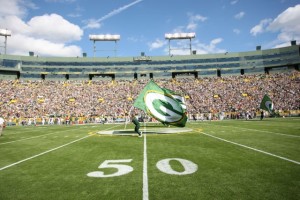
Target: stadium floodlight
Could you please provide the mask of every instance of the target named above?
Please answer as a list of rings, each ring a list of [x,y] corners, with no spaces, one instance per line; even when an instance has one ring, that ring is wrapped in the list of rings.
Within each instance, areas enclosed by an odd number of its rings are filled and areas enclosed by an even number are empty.
[[[107,34],[103,35],[89,35],[90,40],[97,41],[116,41],[120,40],[120,35],[114,35]]]
[[[11,31],[6,29],[0,29],[0,36],[4,36],[5,37],[4,46],[4,54],[6,54],[7,44],[7,37],[10,36],[11,36]]]
[[[176,33],[172,34],[170,33],[166,33],[165,35],[165,39],[170,39],[168,40],[175,39],[191,39],[196,37],[196,34],[194,33]]]
[[[190,41],[189,50],[190,48],[190,53],[192,56],[192,52],[191,39],[196,37],[196,34],[193,32],[189,33],[166,33],[164,38],[169,40],[169,57],[171,54],[170,40],[181,39],[189,39]],[[183,49],[182,47],[181,49]]]
[[[93,55],[95,58],[96,47],[95,42],[98,41],[114,41],[115,43],[115,50],[114,48],[115,55],[116,57],[117,46],[116,48],[117,44],[117,41],[120,40],[120,35],[113,35],[109,34],[105,34],[103,35],[89,35],[89,39],[93,41]]]
[[[0,36],[11,36],[11,31],[6,29],[0,29]]]

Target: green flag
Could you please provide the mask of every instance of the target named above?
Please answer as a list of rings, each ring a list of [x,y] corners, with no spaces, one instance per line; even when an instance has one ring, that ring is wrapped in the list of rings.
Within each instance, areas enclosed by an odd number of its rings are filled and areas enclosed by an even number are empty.
[[[267,94],[265,94],[262,100],[260,105],[260,109],[262,109],[266,111],[267,111],[272,114],[274,110],[273,109],[273,103]]]
[[[175,99],[179,102],[184,111],[185,112],[187,108],[186,105],[185,100],[182,94],[180,94],[171,90],[166,88],[161,88],[164,90],[165,90],[166,93],[168,93]]]
[[[142,90],[139,95],[136,99],[134,103],[134,107],[138,108],[144,111],[159,121],[165,124],[169,124],[177,126],[184,127],[187,121],[187,117],[185,111],[180,104],[167,90],[160,88],[152,79]]]

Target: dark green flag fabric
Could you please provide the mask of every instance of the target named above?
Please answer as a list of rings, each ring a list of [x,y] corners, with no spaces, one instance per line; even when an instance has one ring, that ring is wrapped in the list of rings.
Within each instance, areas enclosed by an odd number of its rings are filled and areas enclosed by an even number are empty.
[[[272,114],[274,110],[273,109],[273,103],[269,96],[266,94],[265,94],[262,100],[260,105],[260,109],[262,109],[266,111],[267,111]]]
[[[159,87],[152,79],[143,89],[140,93],[136,99],[134,103],[134,107],[138,108],[144,111],[151,116],[162,123],[181,127],[185,126],[187,120],[186,111],[178,100],[172,96],[171,92],[167,91],[168,90]]]

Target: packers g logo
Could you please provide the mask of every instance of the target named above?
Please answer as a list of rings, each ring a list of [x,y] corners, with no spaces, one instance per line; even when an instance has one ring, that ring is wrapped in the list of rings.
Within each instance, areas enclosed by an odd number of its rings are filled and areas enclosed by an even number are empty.
[[[267,101],[266,100],[265,105],[269,111],[270,113],[273,109],[273,105],[271,101]]]
[[[165,94],[158,93],[154,91],[150,91],[144,95],[144,101],[148,110],[152,116],[159,120],[163,122],[171,123],[180,121],[182,119],[183,113],[184,112],[180,104],[177,100],[176,100],[170,96],[166,96]]]

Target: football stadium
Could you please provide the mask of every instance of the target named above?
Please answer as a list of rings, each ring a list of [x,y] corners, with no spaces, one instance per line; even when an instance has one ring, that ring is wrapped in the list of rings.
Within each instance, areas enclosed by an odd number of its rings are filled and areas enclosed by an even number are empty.
[[[121,199],[139,200],[170,199],[174,200],[225,199],[246,199],[295,200],[300,198],[300,46],[294,38],[287,45],[264,49],[259,46],[249,51],[205,53],[199,53],[192,45],[191,40],[195,38],[195,32],[165,34],[165,38],[169,45],[168,53],[161,55],[148,55],[142,51],[132,56],[96,56],[96,42],[111,42],[116,44],[120,39],[120,35],[90,35],[89,39],[93,42],[93,56],[83,52],[81,56],[46,56],[30,51],[25,56],[7,52],[7,37],[11,36],[9,29],[0,29],[0,36],[5,37],[4,50],[0,57],[0,200],[76,200]],[[169,44],[174,40],[187,41],[186,54],[173,54],[173,46]],[[143,0],[138,0],[110,12],[99,19],[98,23],[120,13]],[[207,17],[193,16],[190,24],[193,28],[199,20],[205,21]],[[43,1],[43,3],[65,3],[69,6],[76,1]],[[19,37],[26,38],[29,29],[19,31]],[[244,11],[234,17],[237,21],[245,16]],[[39,20],[33,20],[23,24],[34,26]],[[69,25],[61,16],[51,15],[53,17]],[[251,29],[256,35],[263,30]],[[260,22],[261,27],[271,20]],[[231,7],[239,1],[230,1]],[[0,14],[0,23],[5,23],[2,19]],[[30,4],[33,10],[38,8]],[[239,34],[239,30],[235,29],[235,33]]]
[[[258,47],[255,51],[233,53],[198,55],[195,51],[188,55],[147,56],[142,52],[140,56],[130,57],[54,57],[38,57],[31,53],[27,56],[0,54],[1,114],[5,121],[0,142],[0,199],[253,199],[300,199],[300,177],[300,117],[300,92],[300,47],[293,40],[290,46],[281,48],[262,50]],[[143,138],[139,138],[129,117],[133,112],[139,120]],[[176,109],[175,104],[168,102],[174,94],[181,97],[180,105],[185,107]],[[264,95],[268,97],[269,107],[265,109]],[[147,106],[147,94],[153,98]],[[153,83],[156,87],[150,87],[148,83]]]

